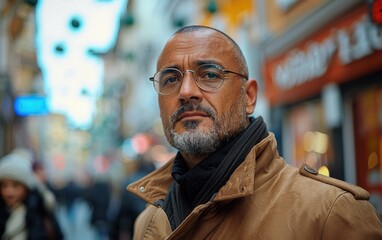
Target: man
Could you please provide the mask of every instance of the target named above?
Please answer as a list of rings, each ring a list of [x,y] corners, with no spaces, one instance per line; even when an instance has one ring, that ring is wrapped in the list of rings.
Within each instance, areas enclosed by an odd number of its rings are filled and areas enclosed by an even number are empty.
[[[157,91],[161,117],[166,137],[171,145],[179,150],[178,154],[164,166],[135,183],[128,186],[128,190],[139,196],[149,203],[136,222],[134,239],[319,239],[382,239],[382,224],[371,204],[367,201],[369,196],[365,190],[341,181],[319,175],[314,169],[305,166],[298,170],[289,165],[278,155],[274,135],[267,132],[265,125],[260,116],[256,119],[248,116],[254,112],[257,94],[257,84],[255,80],[248,80],[248,71],[246,62],[237,44],[225,34],[215,29],[201,26],[188,26],[177,31],[166,44],[158,60],[157,67],[158,72],[151,78]]]

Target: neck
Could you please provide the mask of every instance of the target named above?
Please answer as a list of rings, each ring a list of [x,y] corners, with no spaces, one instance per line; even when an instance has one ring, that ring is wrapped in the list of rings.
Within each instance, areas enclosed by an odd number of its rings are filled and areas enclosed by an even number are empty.
[[[187,165],[188,169],[190,169],[192,168],[207,157],[208,155],[209,154],[197,155],[192,155],[185,153],[180,152]]]

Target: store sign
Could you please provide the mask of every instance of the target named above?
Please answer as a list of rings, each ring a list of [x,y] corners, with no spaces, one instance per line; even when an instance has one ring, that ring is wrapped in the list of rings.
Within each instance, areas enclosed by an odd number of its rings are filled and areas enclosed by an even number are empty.
[[[364,76],[373,72],[382,70],[382,30],[370,21],[367,12],[367,5],[361,5],[360,7],[330,23],[326,28],[311,35],[308,39],[304,40],[288,51],[268,59],[266,59],[264,67],[266,95],[268,100],[271,105],[291,103],[320,93],[325,86],[331,83],[339,84],[345,81],[350,81]]]
[[[328,68],[335,57],[339,58],[341,64],[345,65],[362,58],[378,50],[382,50],[382,34],[376,27],[372,25],[366,17],[364,17],[357,22],[350,31],[344,28],[337,30],[322,42],[317,42],[313,41],[307,44],[306,48],[301,50],[297,49],[291,51],[283,62],[276,66],[273,75],[278,87],[283,89],[290,88],[322,76],[326,74]]]
[[[28,95],[24,96],[20,96],[15,99],[14,104],[14,110],[16,114],[16,115],[21,116],[42,115],[47,114],[48,112],[46,101],[46,98],[43,96]]]

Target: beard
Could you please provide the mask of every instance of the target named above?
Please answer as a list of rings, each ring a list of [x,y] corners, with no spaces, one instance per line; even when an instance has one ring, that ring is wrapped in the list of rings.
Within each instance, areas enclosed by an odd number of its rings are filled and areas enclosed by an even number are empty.
[[[247,123],[247,117],[245,107],[245,95],[244,91],[238,99],[233,103],[228,111],[219,116],[214,109],[190,102],[184,102],[171,116],[167,124],[163,124],[164,126],[165,134],[170,144],[181,152],[195,156],[209,154],[214,152],[229,141],[232,138],[237,135],[240,131],[246,127]],[[180,115],[188,111],[196,111],[194,110],[206,113],[211,119],[213,123],[213,127],[202,129],[198,126],[202,123],[198,120],[184,121],[183,125],[186,131],[182,133],[177,133],[174,129]]]

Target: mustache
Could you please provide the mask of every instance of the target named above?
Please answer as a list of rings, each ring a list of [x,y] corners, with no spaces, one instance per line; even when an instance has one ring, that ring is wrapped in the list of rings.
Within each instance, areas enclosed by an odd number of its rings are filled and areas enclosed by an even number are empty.
[[[197,111],[205,113],[214,120],[216,119],[216,115],[214,111],[211,108],[202,106],[201,105],[188,102],[187,103],[183,103],[170,117],[170,123],[173,125],[180,117],[180,115],[186,112],[191,111]]]

